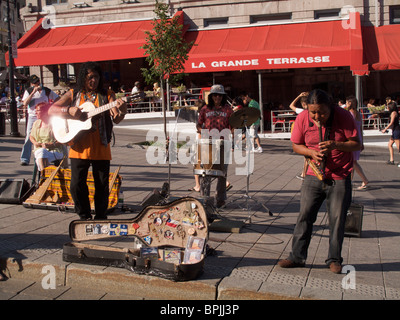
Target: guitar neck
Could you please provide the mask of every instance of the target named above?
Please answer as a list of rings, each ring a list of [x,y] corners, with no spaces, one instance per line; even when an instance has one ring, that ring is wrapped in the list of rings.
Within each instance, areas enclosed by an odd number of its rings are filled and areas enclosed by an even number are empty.
[[[88,112],[88,118],[93,117],[106,111],[111,109],[116,106],[117,106],[117,101],[114,101],[96,108],[95,109]],[[130,101],[134,101],[138,99],[140,97],[139,94],[135,94],[130,96],[124,97],[119,98],[122,99],[125,103]]]
[[[113,101],[113,102],[106,104],[100,107],[96,108],[95,109],[88,112],[88,118],[91,117],[93,117],[106,111],[111,109],[117,105],[117,101]]]

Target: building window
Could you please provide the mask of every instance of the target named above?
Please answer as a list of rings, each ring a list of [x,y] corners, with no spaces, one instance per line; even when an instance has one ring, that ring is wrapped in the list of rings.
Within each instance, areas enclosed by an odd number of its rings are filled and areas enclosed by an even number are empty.
[[[21,7],[20,9],[20,3],[17,2],[16,5],[17,17],[20,21],[21,17],[20,15],[20,11]]]
[[[15,24],[15,11],[12,9],[10,9],[10,20],[11,24]]]
[[[46,5],[52,5],[57,4],[68,3],[68,0],[46,0]]]
[[[69,64],[63,64],[59,65],[54,65],[53,74],[53,83],[55,86],[58,85],[69,85],[72,83],[76,82],[75,70],[73,65]]]
[[[204,19],[204,26],[205,28],[220,27],[224,27],[228,26],[228,18],[226,17],[222,17],[220,18],[216,18]]]
[[[256,15],[250,16],[250,23],[253,24],[263,24],[283,22],[288,22],[292,20],[292,13],[279,13],[281,14],[276,14]]]
[[[389,9],[389,14],[390,24],[400,24],[400,6],[390,6]]]
[[[314,11],[314,19],[318,20],[321,19],[327,19],[338,18],[340,17],[341,9],[331,9],[327,10],[318,10]]]
[[[5,22],[7,21],[7,7],[5,3],[1,8],[0,13],[0,15],[1,19]],[[14,18],[15,13],[14,9],[11,8],[11,5],[10,7],[10,20],[11,24],[15,24],[15,16]]]

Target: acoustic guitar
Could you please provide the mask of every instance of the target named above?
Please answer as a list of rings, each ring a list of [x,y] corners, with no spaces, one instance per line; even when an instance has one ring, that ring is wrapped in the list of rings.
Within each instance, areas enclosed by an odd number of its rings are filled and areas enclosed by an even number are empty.
[[[80,119],[68,119],[57,116],[52,116],[50,121],[51,123],[55,139],[61,143],[67,143],[74,139],[81,131],[91,130],[92,126],[92,118],[117,106],[117,101],[113,101],[113,102],[97,107],[91,102],[86,102],[78,107],[82,110],[82,115]],[[120,98],[125,102],[140,101],[140,94],[135,94],[130,96]]]

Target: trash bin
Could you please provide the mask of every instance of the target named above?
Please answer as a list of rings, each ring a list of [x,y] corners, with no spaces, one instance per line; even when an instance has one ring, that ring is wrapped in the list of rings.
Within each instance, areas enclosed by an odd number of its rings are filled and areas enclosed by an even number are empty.
[[[0,135],[5,135],[5,131],[6,127],[5,122],[6,124],[5,118],[6,120],[6,113],[4,112],[0,112]]]

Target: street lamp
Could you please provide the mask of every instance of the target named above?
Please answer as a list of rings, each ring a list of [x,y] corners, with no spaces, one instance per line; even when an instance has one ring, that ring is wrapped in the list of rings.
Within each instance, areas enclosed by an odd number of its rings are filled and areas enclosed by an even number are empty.
[[[15,96],[14,68],[13,50],[12,45],[11,27],[10,10],[10,0],[7,0],[7,15],[6,20],[7,18],[8,37],[9,59],[9,81],[10,97],[11,101],[10,105],[11,125],[11,136],[19,137],[20,135],[18,130],[17,111]]]

